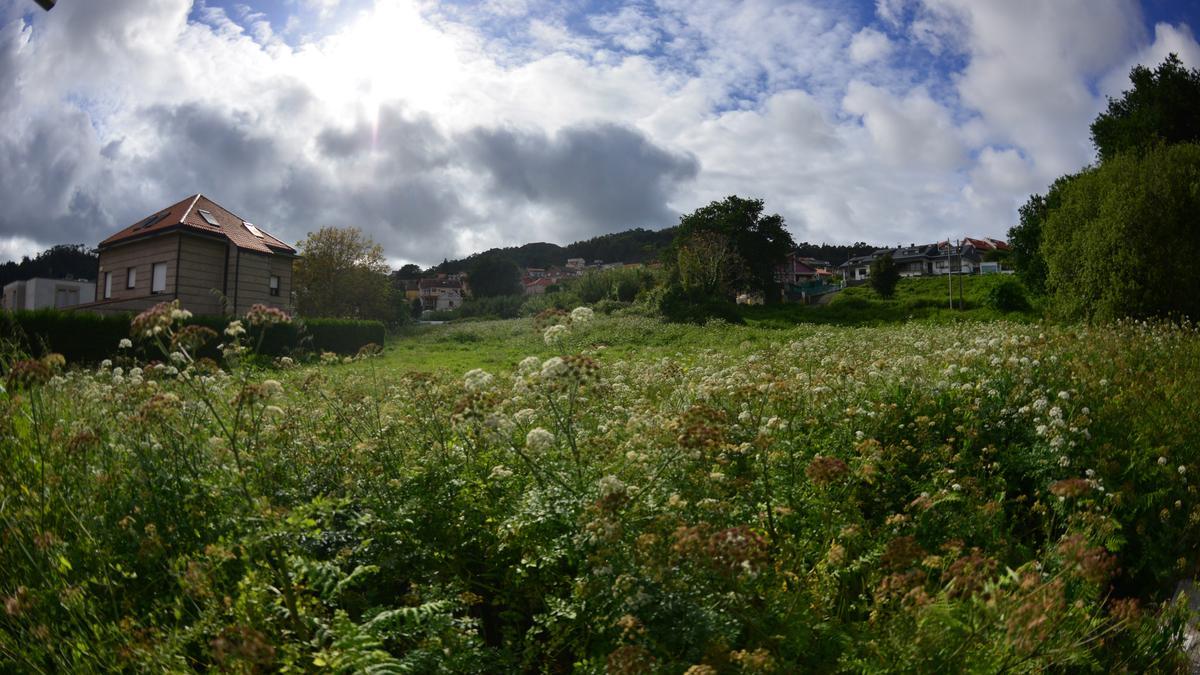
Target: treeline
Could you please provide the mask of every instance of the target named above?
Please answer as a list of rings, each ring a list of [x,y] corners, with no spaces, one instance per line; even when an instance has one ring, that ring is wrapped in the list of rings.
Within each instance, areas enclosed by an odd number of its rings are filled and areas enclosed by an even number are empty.
[[[468,271],[478,258],[501,258],[513,261],[522,268],[544,268],[563,265],[568,258],[583,258],[589,263],[596,260],[607,262],[643,263],[661,260],[670,247],[678,231],[677,226],[659,230],[633,229],[617,233],[603,235],[563,246],[543,242],[531,243],[516,247],[495,248],[453,261],[446,261],[434,267],[433,272],[452,273]],[[801,242],[796,247],[797,255],[811,257],[838,265],[853,257],[869,254],[881,247],[858,241],[849,245]]]
[[[97,271],[98,257],[96,251],[81,244],[68,245],[64,244],[54,246],[40,253],[32,259],[25,255],[20,262],[8,261],[0,265],[0,287],[14,281],[23,280],[35,277],[54,278],[64,278],[69,277],[82,279],[95,280]]]
[[[807,242],[797,244],[795,250],[799,257],[810,257],[836,265],[839,265],[854,257],[866,255],[884,247],[871,245],[864,242],[857,242],[848,245],[828,244],[815,244]]]
[[[568,258],[583,258],[589,263],[597,259],[606,262],[643,263],[658,260],[664,251],[669,248],[674,237],[676,228],[671,227],[661,230],[650,230],[639,228],[600,236],[562,246],[543,242],[531,243],[516,247],[495,248],[453,261],[446,261],[434,267],[433,272],[454,273],[468,271],[479,258],[497,257],[511,260],[521,267],[545,268],[553,266],[562,266]]]

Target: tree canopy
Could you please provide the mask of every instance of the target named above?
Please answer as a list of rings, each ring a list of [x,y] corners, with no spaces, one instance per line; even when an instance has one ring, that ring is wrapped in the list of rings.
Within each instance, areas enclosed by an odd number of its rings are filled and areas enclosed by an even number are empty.
[[[479,298],[521,294],[523,290],[521,283],[521,269],[513,260],[497,255],[486,255],[475,258],[468,270],[468,281],[472,296]]]
[[[1142,152],[1155,145],[1200,141],[1200,70],[1185,68],[1177,55],[1172,53],[1156,68],[1152,70],[1142,65],[1135,66],[1129,75],[1133,86],[1117,99],[1109,98],[1107,109],[1098,116],[1091,126],[1091,135],[1101,162],[1108,161],[1120,153],[1129,151]]]
[[[303,316],[390,320],[397,316],[389,275],[390,269],[384,257],[382,248],[357,228],[326,227],[310,234],[297,246],[301,256],[294,266],[293,280],[297,295],[297,310]]]
[[[1196,214],[1200,213],[1200,145],[1190,143],[1156,147],[1144,153],[1120,153],[1097,167],[1083,172],[1061,188],[1061,203],[1047,212],[1041,249],[1047,266],[1047,286],[1060,313],[1065,317],[1105,320],[1118,318],[1181,315],[1200,317],[1200,235]]]
[[[713,202],[681,218],[676,234],[674,247],[678,248],[703,231],[724,236],[735,252],[739,265],[746,272],[744,276],[733,280],[736,286],[733,290],[759,290],[768,301],[777,300],[779,296],[774,276],[775,268],[786,261],[788,254],[796,245],[786,228],[783,218],[777,214],[763,215],[764,203],[762,199],[745,199],[731,195],[722,201]]]
[[[899,270],[891,254],[887,253],[874,259],[871,263],[870,267],[869,282],[872,288],[883,298],[892,298],[900,278]]]

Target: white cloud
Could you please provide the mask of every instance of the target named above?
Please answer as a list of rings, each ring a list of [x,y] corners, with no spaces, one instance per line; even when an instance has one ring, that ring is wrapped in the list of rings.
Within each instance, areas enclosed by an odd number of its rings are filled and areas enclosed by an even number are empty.
[[[870,28],[864,28],[853,35],[849,48],[849,54],[852,61],[859,64],[866,64],[886,58],[893,51],[893,45],[885,34]]]
[[[878,151],[881,160],[897,167],[923,167],[951,171],[961,168],[965,160],[965,148],[948,111],[920,88],[912,90],[900,98],[878,87],[855,80],[849,83],[843,105],[845,111],[862,117],[863,123]]]

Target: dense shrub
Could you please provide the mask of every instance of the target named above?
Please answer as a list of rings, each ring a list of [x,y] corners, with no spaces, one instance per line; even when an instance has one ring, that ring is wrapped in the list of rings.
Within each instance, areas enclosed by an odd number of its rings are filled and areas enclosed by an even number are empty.
[[[658,284],[660,275],[646,268],[618,268],[616,269],[589,272],[580,277],[567,282],[568,287],[582,303],[591,305],[606,299],[631,302],[640,294]]]
[[[23,349],[34,355],[41,355],[52,352],[62,354],[70,362],[96,363],[112,355],[121,339],[130,337],[130,315],[103,315],[80,312],[67,312],[51,309],[30,311],[0,312],[0,336],[15,342]]]
[[[341,354],[355,354],[363,347],[369,344],[383,345],[386,340],[385,326],[379,321],[313,318],[314,319],[302,319],[299,323],[301,338],[298,346],[317,352],[329,351]],[[311,339],[311,343],[304,341],[304,333]]]
[[[465,318],[476,317],[507,319],[521,316],[526,297],[520,294],[486,297],[476,297],[465,300],[458,310],[458,316]]]
[[[711,320],[716,319],[735,324],[744,323],[736,305],[728,300],[700,293],[691,293],[679,286],[670,286],[662,293],[659,302],[659,310],[663,318],[669,322],[703,324]]]
[[[1083,172],[1062,190],[1060,207],[1051,211],[1043,227],[1041,249],[1048,268],[1047,284],[1057,311],[1066,318],[1103,319],[1181,315],[1200,318],[1200,270],[1200,234],[1196,214],[1200,212],[1200,145],[1190,143],[1156,148],[1141,155],[1123,154],[1108,159],[1100,166]]]
[[[987,306],[993,309],[1004,312],[1025,311],[1030,307],[1023,285],[1015,279],[1006,279],[1002,282],[995,284],[988,290],[987,299]]]

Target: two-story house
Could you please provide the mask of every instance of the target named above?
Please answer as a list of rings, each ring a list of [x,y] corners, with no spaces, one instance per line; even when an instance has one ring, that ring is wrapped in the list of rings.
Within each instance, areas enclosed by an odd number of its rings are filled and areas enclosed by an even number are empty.
[[[218,315],[223,314],[241,315],[257,302],[291,312],[292,264],[297,254],[295,249],[199,193],[130,225],[100,243],[96,302],[79,308],[99,312],[138,312],[165,300],[179,299],[182,306],[196,314]]]

